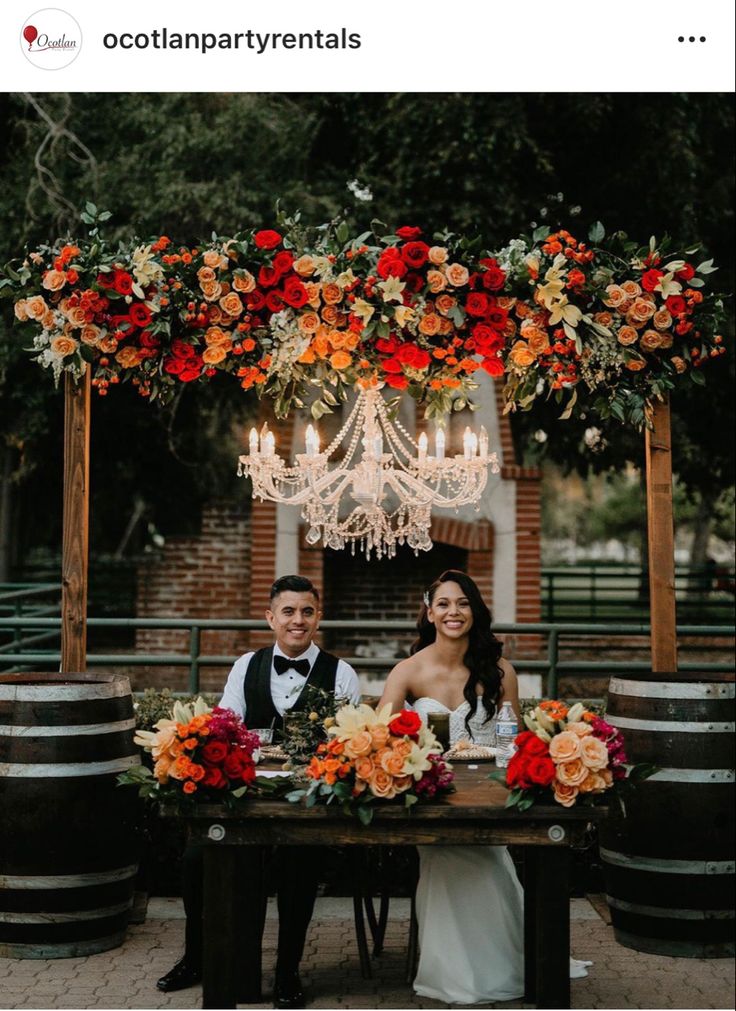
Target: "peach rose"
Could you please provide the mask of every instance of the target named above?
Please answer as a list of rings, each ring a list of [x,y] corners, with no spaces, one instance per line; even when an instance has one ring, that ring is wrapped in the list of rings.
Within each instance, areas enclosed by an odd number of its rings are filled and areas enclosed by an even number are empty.
[[[606,767],[608,763],[608,751],[604,742],[591,735],[586,737],[581,740],[581,759],[586,766],[596,772]]]
[[[429,270],[427,273],[427,280],[430,290],[433,294],[437,294],[445,289],[447,284],[446,278],[442,272],[435,270]]]
[[[670,331],[666,331],[661,333],[661,338],[660,349],[668,349],[672,347],[673,343],[673,336]]]
[[[537,359],[526,343],[522,341],[518,341],[512,348],[510,352],[510,357],[513,363],[520,367],[526,367],[530,365]]]
[[[36,320],[42,319],[48,309],[48,305],[42,296],[38,295],[25,300],[25,310],[28,318]]]
[[[112,354],[116,352],[118,345],[118,341],[110,335],[107,335],[100,340],[99,347],[102,352],[106,354]]]
[[[627,297],[632,299],[640,295],[642,290],[639,284],[631,279],[622,283],[621,287],[627,296]]]
[[[447,315],[457,304],[457,300],[452,296],[448,294],[440,294],[435,301],[436,310],[443,315]]]
[[[556,765],[556,778],[559,782],[569,786],[579,786],[588,774],[588,767],[586,767],[580,758],[575,758],[569,761],[563,761]]]
[[[90,346],[97,346],[101,333],[100,328],[92,324],[87,324],[81,329],[80,338],[83,343]]]
[[[638,332],[632,326],[624,325],[618,330],[617,339],[620,344],[626,346],[632,345],[634,343],[638,340]]]
[[[587,723],[581,722],[574,722],[576,723],[569,724],[567,728],[568,732],[572,733],[581,738],[590,735],[592,732],[592,728]]]
[[[29,317],[27,312],[25,299],[19,299],[14,305],[14,313],[16,318],[20,321],[27,321]]]
[[[378,724],[371,726],[370,731],[371,737],[375,748],[381,748],[385,746],[389,738],[390,732],[387,726]]]
[[[597,772],[590,770],[588,775],[584,781],[580,784],[579,789],[581,793],[587,793],[591,792],[596,793],[602,792],[606,789],[605,782],[600,774]]]
[[[554,799],[564,807],[571,807],[574,803],[579,792],[579,787],[568,785],[555,780],[553,783]]]
[[[352,362],[352,358],[350,354],[343,350],[338,350],[333,353],[330,358],[330,365],[336,370],[342,370],[350,366]]]
[[[454,287],[461,287],[468,283],[469,276],[469,272],[467,268],[458,263],[454,263],[447,266],[446,271],[447,281]]]
[[[612,308],[618,308],[626,299],[626,294],[624,290],[621,286],[614,284],[609,284],[606,289],[606,296],[603,300],[604,304]]]
[[[42,282],[42,286],[47,290],[55,292],[60,290],[66,283],[66,274],[64,271],[50,270],[44,275]]]
[[[679,356],[673,356],[671,360],[674,367],[677,373],[681,374],[685,372],[687,368],[687,366],[683,358]]]
[[[237,292],[232,291],[220,298],[219,303],[221,309],[231,317],[238,317],[243,311],[244,307]]]
[[[233,273],[232,284],[234,290],[245,294],[249,293],[255,289],[256,285],[255,277],[248,270],[241,270]]]
[[[414,782],[414,777],[410,775],[396,777],[394,780],[394,787],[397,794],[404,792],[412,786]]]
[[[395,750],[390,750],[383,754],[380,765],[383,770],[393,776],[398,776],[402,774],[405,760],[405,756],[396,752]]]
[[[595,322],[605,327],[610,327],[613,320],[613,316],[610,312],[605,311],[594,314],[593,318]]]
[[[630,311],[628,311],[625,316],[626,322],[629,325],[634,327],[638,330],[645,329],[647,321],[639,319],[635,314]]]
[[[321,311],[321,316],[323,320],[331,326],[334,326],[337,322],[339,315],[338,310],[334,304],[326,304]]]
[[[656,329],[662,331],[669,329],[672,324],[672,317],[667,309],[661,309],[656,311],[652,319],[652,321]]]
[[[369,780],[374,770],[374,764],[372,758],[369,756],[361,756],[355,760],[355,773],[358,778],[364,780]]]
[[[131,346],[127,346],[120,349],[115,356],[115,360],[124,368],[133,368],[139,365],[141,361],[140,350]]]
[[[307,277],[313,275],[315,268],[315,264],[313,258],[310,256],[305,254],[298,258],[293,264],[294,271],[302,277]]]
[[[396,789],[393,777],[380,768],[375,768],[369,780],[369,786],[373,794],[378,797],[389,799],[393,798],[396,794]]]
[[[419,328],[420,332],[428,336],[433,336],[437,334],[440,329],[441,323],[440,317],[435,313],[430,312],[421,317],[419,324]]]
[[[662,343],[662,336],[658,331],[651,329],[646,329],[642,335],[640,341],[640,347],[646,351],[653,351],[658,349]]]
[[[580,747],[580,741],[576,734],[566,730],[552,737],[549,747],[550,756],[555,763],[566,762],[578,758],[581,752]]]
[[[197,272],[197,277],[200,284],[212,282],[216,280],[216,275],[211,266],[202,266]]]
[[[345,742],[345,754],[350,758],[356,758],[370,754],[373,749],[373,744],[371,736],[367,731],[360,731]]]
[[[333,282],[323,284],[321,293],[323,301],[328,305],[334,305],[338,303],[342,300],[343,294],[339,286]]]
[[[517,332],[517,325],[515,321],[510,317],[508,317],[504,325],[503,332],[504,337],[509,338],[514,337]]]
[[[53,352],[61,357],[65,357],[73,353],[78,348],[78,341],[73,338],[66,336],[59,336],[51,341],[50,347]]]
[[[306,312],[299,317],[298,322],[298,326],[301,331],[308,334],[311,334],[316,332],[320,324],[319,318],[315,312]]]
[[[205,349],[202,355],[202,358],[205,363],[209,365],[216,365],[225,359],[227,354],[226,350],[221,346],[210,346]]]
[[[513,297],[507,296],[501,296],[496,299],[498,307],[507,310],[513,308],[517,300]]]
[[[448,258],[448,251],[445,247],[435,246],[431,246],[428,252],[428,258],[430,263],[437,266],[445,263]]]
[[[83,326],[87,323],[87,318],[84,310],[80,307],[73,307],[67,311],[66,315],[69,322],[72,326],[78,328]]]
[[[315,282],[308,282],[304,284],[308,297],[308,303],[312,308],[317,309],[320,304],[320,290],[321,286]]]
[[[647,321],[653,316],[656,310],[654,305],[646,299],[641,298],[637,298],[634,302],[629,311],[634,318],[640,321]]]
[[[222,295],[222,285],[216,281],[206,281],[204,282],[200,282],[200,288],[205,298],[209,301],[215,301]]]
[[[547,333],[536,327],[531,327],[527,332],[523,332],[523,337],[527,340],[529,348],[536,357],[549,347],[549,339]]]
[[[227,265],[227,260],[222,254],[215,250],[207,250],[203,255],[203,261],[206,266],[210,268],[221,268]]]
[[[42,318],[41,323],[42,327],[46,330],[53,330],[56,325],[56,315],[52,309],[48,309]]]

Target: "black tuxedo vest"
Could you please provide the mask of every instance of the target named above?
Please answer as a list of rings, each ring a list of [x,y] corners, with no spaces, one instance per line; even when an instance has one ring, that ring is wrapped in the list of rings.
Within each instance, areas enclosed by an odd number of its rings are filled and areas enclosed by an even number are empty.
[[[271,674],[273,655],[273,646],[256,650],[249,662],[244,681],[245,719],[246,725],[251,729],[272,727],[279,730],[283,728],[283,719],[274,705],[271,693]],[[292,709],[296,711],[304,709],[306,704],[305,693],[306,686],[313,686],[321,690],[334,693],[335,687],[338,658],[326,652],[320,650],[306,681]]]

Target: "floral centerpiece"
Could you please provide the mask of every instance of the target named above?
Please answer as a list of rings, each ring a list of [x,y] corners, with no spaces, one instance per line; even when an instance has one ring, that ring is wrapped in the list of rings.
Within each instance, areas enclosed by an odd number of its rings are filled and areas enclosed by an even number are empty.
[[[653,767],[641,765],[628,768],[622,733],[579,703],[570,707],[557,699],[542,702],[522,718],[527,729],[515,737],[516,750],[505,770],[492,773],[490,777],[505,784],[510,790],[505,806],[525,810],[538,801],[555,802],[568,808],[577,802],[595,803],[604,794],[626,779],[639,780],[651,775]]]
[[[229,709],[211,708],[199,697],[191,706],[175,701],[170,717],[158,720],[153,731],[138,730],[133,741],[153,756],[153,771],[142,765],[117,776],[120,785],[133,784],[139,786],[139,796],[162,801],[216,801],[231,804],[241,798],[252,785],[256,777],[255,753],[260,746],[258,735],[247,730],[240,718]]]
[[[393,715],[389,704],[377,711],[365,704],[347,705],[338,710],[334,724],[328,728],[329,741],[320,744],[305,771],[309,786],[288,793],[288,799],[294,802],[304,799],[308,806],[337,801],[347,814],[355,815],[366,825],[373,819],[373,802],[400,798],[407,810],[422,799],[428,800],[451,789],[454,776],[450,765],[442,760],[442,748],[434,734],[413,711],[405,710]]]
[[[320,744],[327,740],[329,728],[334,725],[337,711],[346,703],[346,699],[337,699],[334,693],[306,683],[303,693],[305,704],[303,708],[287,710],[284,716],[284,726],[279,743],[291,766],[296,766],[308,762]]]
[[[554,395],[565,406],[562,417],[569,417],[575,405],[592,409],[596,414],[643,427],[650,404],[682,382],[703,383],[702,365],[725,353],[721,331],[725,318],[722,296],[706,290],[709,276],[716,270],[712,260],[698,257],[698,247],[682,250],[673,249],[670,241],[653,238],[642,248],[621,233],[606,237],[604,227],[598,222],[590,230],[588,242],[580,241],[567,230],[537,229],[532,236],[514,240],[496,256],[507,275],[514,333],[503,352],[507,379],[505,394],[509,408],[528,409],[537,397]]]

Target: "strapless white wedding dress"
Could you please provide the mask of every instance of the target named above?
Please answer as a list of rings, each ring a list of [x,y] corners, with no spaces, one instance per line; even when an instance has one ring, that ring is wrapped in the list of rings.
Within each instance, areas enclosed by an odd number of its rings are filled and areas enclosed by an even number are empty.
[[[523,892],[506,846],[419,846],[420,874],[416,898],[420,955],[414,990],[420,996],[462,1005],[517,999],[524,994]],[[429,713],[449,712],[450,743],[470,738],[465,723],[469,708],[467,701],[453,711],[430,697],[415,701],[414,708],[426,723]],[[490,747],[496,744],[495,718],[484,723],[485,711],[480,702],[469,722],[473,742]]]

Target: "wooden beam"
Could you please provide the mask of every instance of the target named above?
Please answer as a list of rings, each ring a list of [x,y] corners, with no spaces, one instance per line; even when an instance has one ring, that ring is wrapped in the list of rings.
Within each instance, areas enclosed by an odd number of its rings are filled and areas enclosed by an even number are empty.
[[[86,641],[88,566],[89,492],[91,371],[88,367],[84,376],[78,383],[69,375],[65,376],[64,467],[63,504],[61,664],[61,673],[86,671]]]
[[[652,428],[645,431],[647,505],[652,669],[656,672],[677,672],[677,658],[674,541],[672,490],[671,430],[669,400],[655,403],[651,418]]]

